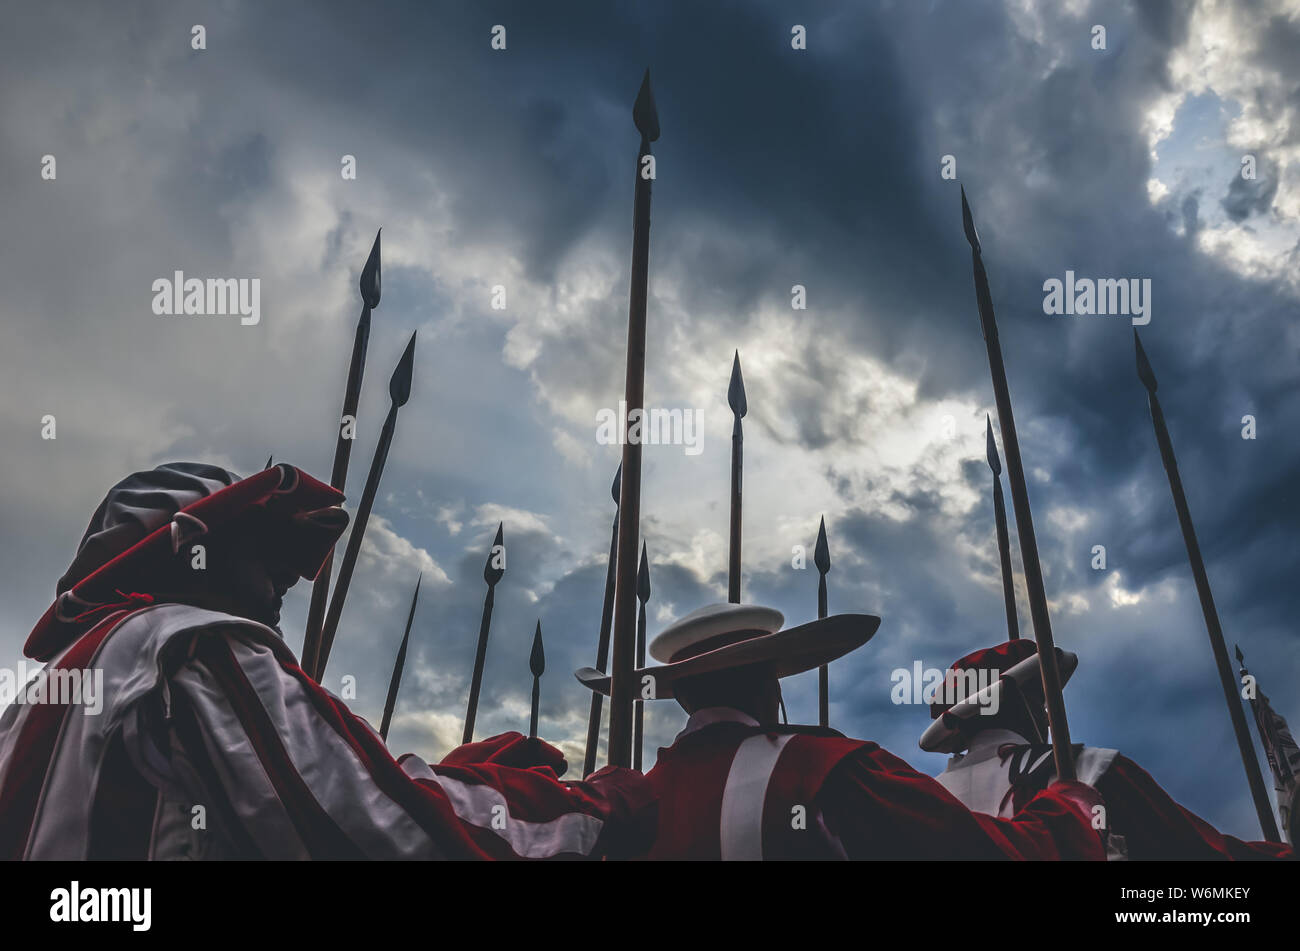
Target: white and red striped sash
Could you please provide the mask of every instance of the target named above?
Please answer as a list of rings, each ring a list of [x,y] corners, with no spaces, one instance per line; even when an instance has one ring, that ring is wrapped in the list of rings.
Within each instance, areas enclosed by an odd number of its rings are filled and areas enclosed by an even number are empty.
[[[523,771],[470,767],[399,766],[373,729],[305,675],[276,633],[251,621],[181,605],[158,605],[138,611],[116,613],[89,631],[51,663],[59,668],[103,669],[105,706],[100,716],[87,717],[73,707],[34,705],[7,711],[0,729],[0,857],[46,858],[130,857],[154,853],[152,802],[138,802],[142,783],[120,752],[124,723],[130,727],[146,693],[162,691],[169,721],[203,786],[204,804],[226,819],[221,827],[234,837],[234,852],[248,857],[541,858],[590,855],[604,827],[598,808],[581,794]],[[96,834],[108,800],[134,794],[134,821],[110,838]],[[164,653],[172,641],[184,637],[191,661],[163,675]],[[226,636],[196,636],[218,626]]]
[[[724,721],[679,738],[672,748],[660,751],[660,759],[648,776],[659,795],[659,833],[650,857],[667,859],[738,860],[825,858],[841,854],[820,823],[816,800],[826,777],[842,759],[863,747],[863,742],[795,728],[751,726]]]

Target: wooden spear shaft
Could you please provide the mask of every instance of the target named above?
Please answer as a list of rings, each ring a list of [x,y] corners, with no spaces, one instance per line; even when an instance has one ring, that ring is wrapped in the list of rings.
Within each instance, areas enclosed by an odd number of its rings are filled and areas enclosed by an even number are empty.
[[[386,741],[405,664],[413,619],[418,601],[419,590],[422,579],[422,574],[418,579],[412,599],[404,632],[391,676],[380,728],[380,737]]]
[[[643,541],[638,576],[637,598],[639,602],[636,639],[636,669],[644,669],[646,650],[646,606],[651,593],[647,549]],[[645,700],[636,698],[633,739],[633,768],[638,771],[642,770],[643,754],[644,713]]]
[[[1264,836],[1270,842],[1281,841],[1259,765],[1251,743],[1214,600],[1185,495],[1172,444],[1160,403],[1155,391],[1155,381],[1135,330],[1135,340],[1138,353],[1139,371],[1148,392],[1148,401],[1161,457],[1168,479],[1211,646],[1248,783]]]
[[[1009,639],[1014,640],[1019,639],[1018,620],[1015,598],[1006,510],[1000,478],[1002,469],[993,436],[990,418],[986,415],[987,460],[993,475],[993,498],[997,541],[998,545]]]
[[[728,402],[733,414],[732,452],[731,461],[729,562],[728,578],[730,603],[741,603],[742,527],[743,437],[742,420],[747,411],[747,406],[742,375],[737,351],[734,357],[732,373],[728,390]]]
[[[603,672],[608,671],[610,641],[613,610],[619,524],[619,517],[617,507],[612,527],[598,642],[597,668]],[[589,714],[589,720],[582,777],[586,777],[595,771],[604,696],[598,691],[592,691]],[[616,506],[621,498],[621,465],[611,488]]]
[[[488,586],[482,613],[463,734],[462,744],[472,742],[484,669],[494,603],[494,591],[504,572],[503,561],[504,547],[503,522],[499,526],[484,569],[484,579]]]
[[[1014,587],[1008,529],[1003,490],[999,478],[994,475],[994,488],[993,495],[1005,606],[1009,639],[1014,640],[1019,639],[1018,620],[1014,591]]]
[[[494,586],[489,586],[484,600],[474,666],[463,734],[462,743],[472,742],[489,634],[494,603]]]
[[[636,604],[637,548],[640,520],[641,440],[632,438],[633,415],[639,418],[643,414],[651,183],[647,158],[651,156],[650,143],[658,137],[659,128],[647,69],[633,112],[641,138],[636,170],[633,244],[625,385],[625,403],[629,417],[624,423],[623,471],[617,551],[609,737],[609,764],[626,768],[631,766],[633,703],[636,692],[634,672]]]
[[[823,517],[820,523],[818,537],[815,548],[814,561],[819,573],[818,596],[818,619],[825,619],[828,615],[828,607],[826,575],[829,571],[831,566],[828,544]],[[829,727],[829,665],[824,664],[819,667],[819,725],[824,728]]]
[[[1076,776],[1064,703],[1058,659],[1054,642],[1021,456],[997,328],[978,238],[963,188],[962,193],[963,223],[971,250],[978,308],[988,357],[1003,443],[1025,574],[1035,639],[1037,643],[1045,700],[1052,740],[1057,778],[1064,781],[1074,780]]]
[[[336,586],[332,595],[321,634],[315,674],[318,683],[323,676],[328,662],[356,563],[392,441],[399,409],[409,400],[412,381],[414,350],[417,334],[413,332],[406,348],[390,380],[390,409],[382,428],[363,492],[354,518]]]
[[[354,421],[351,433],[355,434],[355,424],[370,332],[372,309],[378,306],[381,295],[381,229],[377,234],[359,282],[364,305],[355,332],[331,474],[330,485],[342,492],[345,487],[353,438],[344,436],[344,419],[349,418]],[[318,682],[323,671],[319,670],[322,629],[329,596],[333,557],[331,549],[313,583],[302,654],[303,669]]]

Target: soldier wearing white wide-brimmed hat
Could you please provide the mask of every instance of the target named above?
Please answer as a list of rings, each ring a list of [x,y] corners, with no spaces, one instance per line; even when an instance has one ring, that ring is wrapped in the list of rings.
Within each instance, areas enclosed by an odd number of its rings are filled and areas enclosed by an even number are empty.
[[[649,859],[1002,858],[1103,858],[1102,845],[1087,816],[1099,797],[1081,783],[1056,784],[1036,797],[1013,822],[972,813],[934,781],[872,742],[850,739],[831,729],[777,724],[780,679],[825,665],[868,642],[881,620],[869,615],[836,615],[783,631],[781,612],[756,605],[720,604],[704,607],[665,629],[650,645],[650,655],[661,663],[635,671],[637,680],[654,699],[675,698],[690,715],[687,725],[647,775],[659,800],[658,832]],[[594,691],[609,693],[609,677],[591,667],[577,671],[578,679]]]

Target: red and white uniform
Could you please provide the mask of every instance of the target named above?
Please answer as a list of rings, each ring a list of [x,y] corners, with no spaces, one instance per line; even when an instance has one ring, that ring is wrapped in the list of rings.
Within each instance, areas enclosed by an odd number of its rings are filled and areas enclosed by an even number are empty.
[[[647,774],[659,802],[658,835],[646,858],[655,859],[870,859],[1013,858],[1017,859],[1104,858],[1100,839],[1075,801],[1055,790],[1042,791],[1015,819],[1000,820],[971,812],[934,781],[872,742],[854,740],[811,728],[764,726],[735,709],[717,707],[695,712],[670,748],[660,750],[655,767]]]
[[[1138,859],[1250,859],[1294,857],[1289,847],[1266,842],[1247,842],[1223,834],[1173,800],[1142,768],[1116,750],[1077,746],[1074,759],[1079,780],[1093,786],[1104,799],[1109,836],[1108,860]],[[953,756],[936,780],[971,810],[991,816],[1009,817],[1056,778],[1051,746],[1030,744],[1023,736],[1010,730],[990,727],[975,734],[967,751]]]
[[[175,603],[111,612],[50,661],[50,667],[103,670],[103,711],[89,716],[85,704],[12,704],[0,718],[0,857],[36,859],[205,858],[539,859],[597,857],[619,847],[620,823],[645,791],[641,777],[628,771],[606,771],[589,783],[561,784],[550,769],[503,766],[502,749],[515,743],[514,734],[460,749],[449,764],[429,766],[414,756],[395,761],[373,729],[305,675],[277,632],[254,621]]]

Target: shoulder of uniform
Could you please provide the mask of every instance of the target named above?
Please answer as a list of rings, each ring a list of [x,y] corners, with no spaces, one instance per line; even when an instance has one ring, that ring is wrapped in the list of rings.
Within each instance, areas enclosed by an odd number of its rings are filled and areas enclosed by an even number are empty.
[[[269,645],[277,652],[288,650],[279,634],[271,628],[252,620],[223,612],[177,603],[160,603],[131,613],[120,621],[109,638],[105,648],[115,654],[129,653],[140,659],[170,654],[178,644],[203,635],[236,635]]]
[[[790,734],[844,739],[845,735],[838,731],[828,727],[824,727],[808,725],[786,724],[765,726],[760,729],[764,732],[780,735]]]

